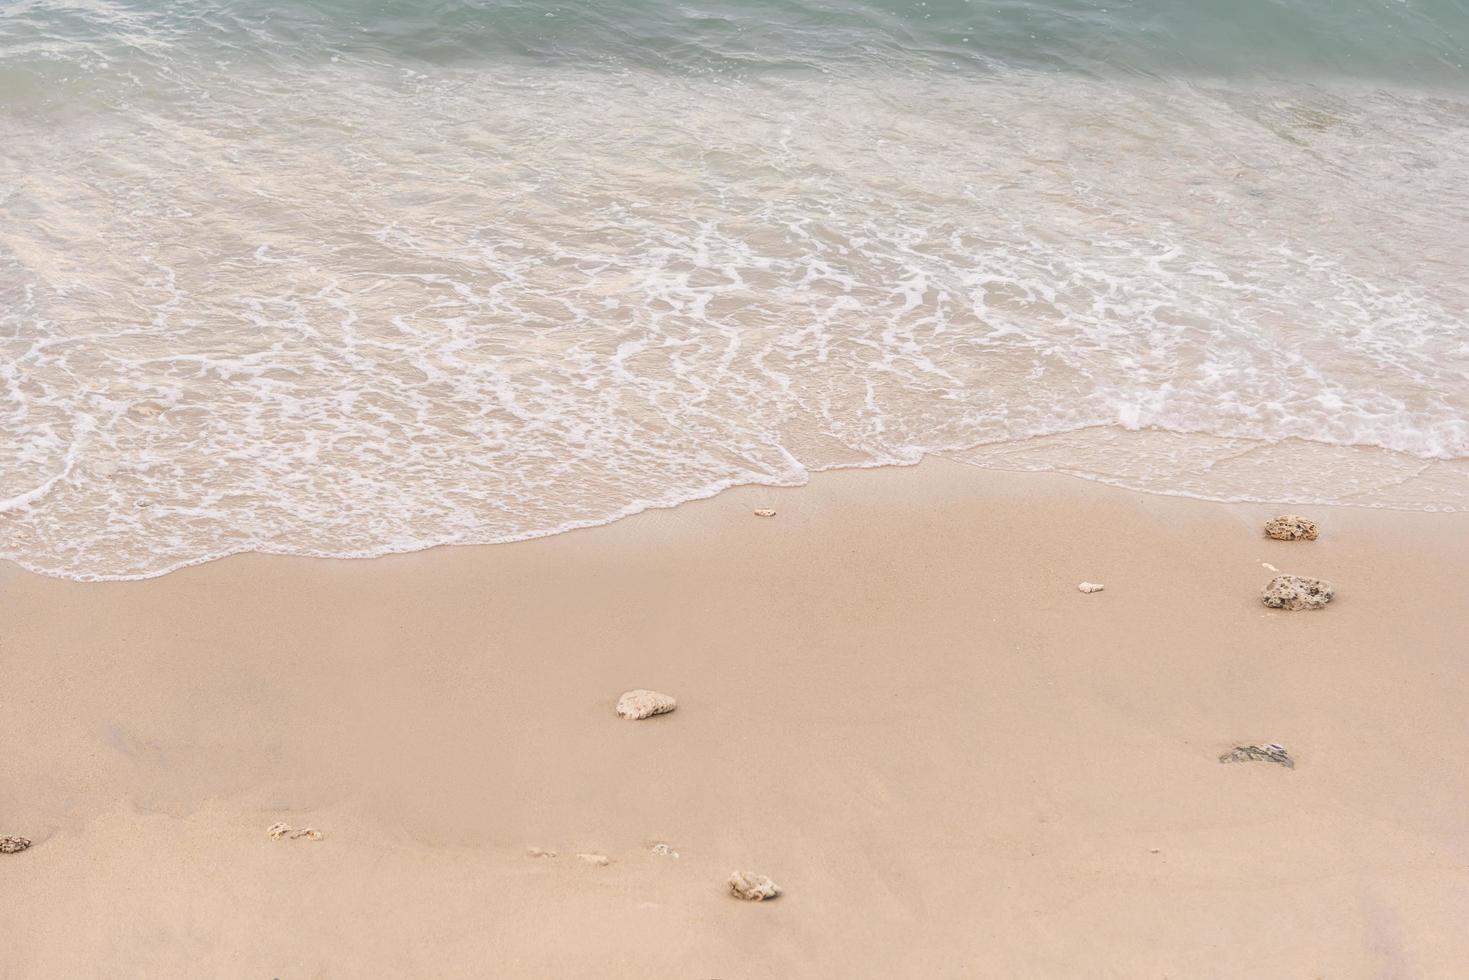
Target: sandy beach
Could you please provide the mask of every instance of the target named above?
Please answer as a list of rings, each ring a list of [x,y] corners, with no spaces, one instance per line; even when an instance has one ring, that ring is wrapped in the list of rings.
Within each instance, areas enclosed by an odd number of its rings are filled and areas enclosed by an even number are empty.
[[[1469,0],[1388,3],[1018,0],[597,0],[0,0],[0,979],[507,980],[1465,980],[1469,968]]]
[[[1469,959],[1469,807],[1467,515],[1299,507],[1323,528],[1316,542],[1268,541],[1260,526],[1283,508],[1142,495],[1056,475],[1003,473],[932,460],[914,468],[823,473],[802,489],[752,488],[554,538],[350,562],[243,555],[142,582],[82,584],[0,569],[0,833],[29,837],[32,848],[0,857],[4,977],[129,976],[879,977],[1450,977]],[[1260,604],[1269,566],[1331,580],[1338,598],[1321,612],[1276,612]],[[641,686],[675,695],[677,712],[633,723],[613,713],[619,693]],[[724,884],[734,869],[770,875],[785,894],[761,904],[736,901]],[[1218,763],[1236,744],[1283,744],[1296,766]],[[275,822],[321,830],[322,840],[268,837]]]

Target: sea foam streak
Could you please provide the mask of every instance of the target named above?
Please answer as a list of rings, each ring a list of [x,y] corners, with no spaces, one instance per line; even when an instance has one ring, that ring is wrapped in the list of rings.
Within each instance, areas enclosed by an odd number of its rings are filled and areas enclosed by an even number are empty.
[[[1060,469],[1143,489],[1231,498],[1285,498],[1410,506],[1462,506],[1469,497],[1469,297],[1462,243],[1469,240],[1469,110],[1455,98],[1403,92],[1085,78],[1036,74],[713,77],[451,65],[432,74],[346,56],[280,75],[252,66],[182,96],[0,111],[0,459],[0,557],[79,580],[142,577],[241,550],[347,557],[553,533],[748,483],[797,484],[818,468],[914,462],[928,452],[995,466]]]

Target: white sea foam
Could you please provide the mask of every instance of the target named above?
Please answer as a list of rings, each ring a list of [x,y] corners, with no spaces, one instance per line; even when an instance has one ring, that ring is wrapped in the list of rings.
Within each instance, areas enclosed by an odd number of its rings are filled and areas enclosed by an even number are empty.
[[[1211,497],[1460,508],[1469,500],[1469,267],[1469,108],[1434,95],[1082,80],[1044,76],[708,79],[655,75],[446,68],[436,75],[349,59],[247,76],[189,97],[45,111],[0,107],[0,460],[0,557],[79,580],[142,577],[241,550],[350,557],[550,534],[752,483],[791,485],[826,467],[907,464],[930,452],[993,467],[1057,469],[1130,487]]]

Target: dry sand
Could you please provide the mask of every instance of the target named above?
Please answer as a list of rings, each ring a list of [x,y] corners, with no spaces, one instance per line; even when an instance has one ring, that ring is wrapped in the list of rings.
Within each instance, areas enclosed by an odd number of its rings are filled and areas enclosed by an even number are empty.
[[[353,562],[241,556],[141,583],[81,585],[0,569],[0,833],[32,838],[30,850],[0,857],[0,976],[176,976],[779,977],[1452,977],[1469,961],[1469,516],[1294,507],[1321,523],[1317,542],[1268,541],[1261,526],[1282,508],[1151,497],[1052,475],[994,473],[933,461],[913,469],[825,474],[798,490],[740,489],[703,502],[541,541]],[[1264,608],[1265,563],[1335,583],[1337,600],[1316,613]],[[679,711],[633,724],[614,715],[618,694],[638,686],[674,694]],[[774,877],[785,894],[764,904],[737,901],[726,882],[740,868]],[[1296,765],[1218,763],[1234,745],[1283,744]],[[323,840],[268,837],[275,822],[321,829]],[[1106,582],[1104,593],[1079,595],[1082,580]]]

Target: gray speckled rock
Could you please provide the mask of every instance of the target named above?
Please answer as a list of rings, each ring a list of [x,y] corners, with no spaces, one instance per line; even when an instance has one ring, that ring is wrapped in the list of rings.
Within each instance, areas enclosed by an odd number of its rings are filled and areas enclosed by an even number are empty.
[[[1279,540],[1315,540],[1318,535],[1317,526],[1314,521],[1295,515],[1283,515],[1267,522],[1264,527],[1265,532],[1268,537]]]
[[[753,901],[762,901],[775,898],[781,893],[780,889],[770,878],[747,871],[736,871],[731,876],[728,883],[731,893],[742,900]]]
[[[1239,746],[1220,756],[1219,761],[1223,763],[1232,763],[1252,761],[1264,761],[1274,763],[1287,768],[1294,768],[1294,763],[1284,747],[1274,742],[1263,745],[1249,745]]]
[[[6,835],[8,836],[0,836],[0,853],[17,853],[25,850],[30,847],[32,842],[28,839],[23,837]]]
[[[1322,580],[1293,575],[1279,575],[1269,582],[1263,591],[1263,603],[1270,607],[1291,610],[1321,609],[1334,598],[1334,589],[1331,584]]]

